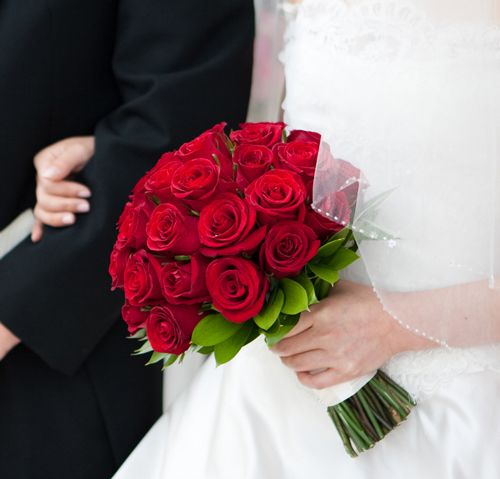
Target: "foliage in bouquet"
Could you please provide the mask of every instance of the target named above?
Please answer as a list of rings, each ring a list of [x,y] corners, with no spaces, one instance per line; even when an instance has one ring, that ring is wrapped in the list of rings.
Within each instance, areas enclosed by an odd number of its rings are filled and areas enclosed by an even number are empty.
[[[110,271],[114,288],[123,288],[126,300],[122,313],[131,335],[144,342],[136,353],[151,353],[149,364],[161,361],[167,366],[179,359],[190,348],[203,354],[214,353],[219,365],[231,360],[241,348],[262,334],[269,345],[275,344],[293,328],[302,312],[327,294],[339,277],[338,271],[357,259],[349,233],[343,226],[349,222],[355,196],[337,192],[331,197],[343,219],[337,223],[327,220],[311,209],[312,190],[320,139],[317,133],[295,130],[287,137],[284,123],[246,123],[227,137],[224,124],[219,124],[173,152],[165,153],[154,167],[137,183],[118,223],[118,237],[111,256]],[[357,169],[345,169],[346,176],[357,175]]]

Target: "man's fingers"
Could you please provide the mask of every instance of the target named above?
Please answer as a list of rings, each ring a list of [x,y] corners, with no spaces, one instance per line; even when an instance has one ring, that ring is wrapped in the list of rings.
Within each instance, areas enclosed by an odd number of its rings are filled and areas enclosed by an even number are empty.
[[[43,234],[43,225],[40,220],[35,220],[35,222],[32,229],[31,239],[33,243],[39,242],[42,238]]]
[[[38,185],[38,192],[43,192],[46,194],[56,196],[71,198],[91,198],[91,190],[86,186],[77,182],[65,181],[52,181],[41,178],[39,178]]]
[[[58,156],[49,160],[45,161],[39,172],[39,173],[43,178],[55,181],[67,178],[72,173],[80,171],[86,163],[88,161],[89,155],[88,149],[81,143],[76,143],[69,146]]]
[[[67,212],[78,213],[86,213],[91,210],[89,202],[83,199],[71,198],[49,195],[42,190],[37,190],[37,205],[40,209],[50,213],[63,213]]]
[[[34,158],[34,163],[38,173],[43,178],[54,180],[62,180],[72,173],[80,171],[91,157],[93,155],[95,144],[93,137],[79,137],[66,139],[56,143],[40,151]]]
[[[37,205],[34,211],[35,217],[43,223],[50,226],[55,227],[62,227],[71,225],[75,223],[76,219],[75,214],[67,212],[59,213],[52,213],[44,210]]]

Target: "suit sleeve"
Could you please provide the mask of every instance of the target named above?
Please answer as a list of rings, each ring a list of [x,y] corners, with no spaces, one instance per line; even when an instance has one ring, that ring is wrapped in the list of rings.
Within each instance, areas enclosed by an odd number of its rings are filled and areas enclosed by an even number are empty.
[[[115,224],[132,186],[155,162],[162,152],[173,149],[216,123],[224,120],[233,125],[244,120],[250,87],[253,35],[253,6],[251,0],[121,0],[118,4],[113,69],[123,99],[121,106],[100,121],[96,128],[96,153],[84,172],[84,180],[93,191],[91,213],[81,217],[75,226],[60,230],[48,229],[41,243],[34,245],[27,239],[0,262],[0,320],[51,367],[70,375],[77,370],[119,316],[122,299],[120,293],[110,292],[110,280],[107,272],[109,256],[115,237]]]

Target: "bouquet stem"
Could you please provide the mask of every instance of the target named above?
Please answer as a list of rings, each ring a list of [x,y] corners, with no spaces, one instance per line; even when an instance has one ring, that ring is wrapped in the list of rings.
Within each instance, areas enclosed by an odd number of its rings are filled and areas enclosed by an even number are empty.
[[[360,453],[374,447],[376,443],[384,438],[389,432],[406,419],[411,410],[415,406],[415,402],[408,393],[380,370],[363,388],[350,398],[334,406],[328,407],[327,411],[333,422],[340,436],[346,451],[351,457],[356,457]]]

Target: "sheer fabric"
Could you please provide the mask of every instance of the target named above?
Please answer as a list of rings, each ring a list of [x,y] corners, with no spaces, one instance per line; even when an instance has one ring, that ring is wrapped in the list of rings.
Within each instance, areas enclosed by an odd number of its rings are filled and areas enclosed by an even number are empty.
[[[333,121],[324,129],[334,156],[340,156],[359,167],[365,180],[360,190],[354,226],[368,276],[385,308],[404,325],[445,345],[456,346],[487,344],[500,340],[500,154],[500,29],[498,25],[499,1],[491,0],[372,0],[319,2],[306,0],[302,15],[314,15],[317,34],[310,36],[319,46],[327,42],[330,47],[329,57],[321,62],[325,75],[310,83],[334,92],[330,101],[320,108]],[[332,176],[318,174],[315,203],[320,206],[326,195],[338,186]],[[313,8],[320,3],[323,9],[321,26]],[[365,275],[353,268],[352,277],[362,280]],[[374,209],[369,206],[375,198],[383,198]]]

